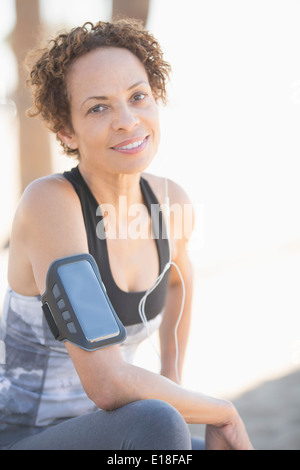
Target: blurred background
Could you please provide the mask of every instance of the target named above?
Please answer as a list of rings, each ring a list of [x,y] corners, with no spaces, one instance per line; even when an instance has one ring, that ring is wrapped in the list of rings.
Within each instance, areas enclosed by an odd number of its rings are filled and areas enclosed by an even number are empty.
[[[161,109],[162,140],[159,152],[149,171],[172,178],[186,189],[195,207],[197,220],[195,233],[189,247],[195,273],[195,289],[191,335],[187,356],[183,385],[206,393],[233,399],[244,419],[255,447],[262,449],[300,449],[300,212],[300,140],[300,27],[300,2],[296,0],[121,0],[0,0],[0,135],[1,141],[0,204],[0,299],[2,303],[7,285],[6,275],[10,230],[14,213],[22,191],[32,180],[47,174],[71,168],[77,163],[62,155],[54,136],[50,135],[39,121],[26,118],[25,111],[30,105],[30,97],[26,89],[23,62],[27,51],[36,45],[37,37],[48,38],[58,31],[81,24],[85,21],[109,20],[114,17],[129,16],[141,18],[158,39],[173,70],[169,90],[169,104]],[[152,348],[146,343],[141,348],[140,363],[155,370],[157,366]],[[203,433],[202,426],[192,426],[195,433]]]

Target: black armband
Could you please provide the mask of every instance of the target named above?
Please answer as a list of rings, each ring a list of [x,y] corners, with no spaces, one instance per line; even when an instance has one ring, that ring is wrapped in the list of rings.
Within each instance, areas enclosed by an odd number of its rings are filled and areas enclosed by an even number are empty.
[[[46,280],[46,290],[42,297],[42,308],[47,321],[53,335],[58,341],[68,341],[88,351],[97,349],[107,346],[124,342],[126,338],[126,330],[117,315],[109,299],[94,258],[89,254],[81,254],[55,260],[49,267]]]

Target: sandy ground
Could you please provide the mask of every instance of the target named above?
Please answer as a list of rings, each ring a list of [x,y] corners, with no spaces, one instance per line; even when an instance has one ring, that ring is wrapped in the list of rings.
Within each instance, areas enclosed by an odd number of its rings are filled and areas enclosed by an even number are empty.
[[[264,382],[259,386],[246,392],[233,400],[233,402],[239,411],[244,421],[255,450],[299,450],[300,446],[300,408],[299,404],[300,388],[300,371],[298,370],[280,378]],[[195,435],[203,437],[205,432],[204,426],[200,425],[190,425],[191,432]]]
[[[249,391],[238,398],[234,401],[241,414],[245,421],[249,434],[256,449],[284,449],[288,450],[300,448],[300,409],[299,405],[300,387],[300,371],[298,370],[281,378],[266,382],[254,389]]]

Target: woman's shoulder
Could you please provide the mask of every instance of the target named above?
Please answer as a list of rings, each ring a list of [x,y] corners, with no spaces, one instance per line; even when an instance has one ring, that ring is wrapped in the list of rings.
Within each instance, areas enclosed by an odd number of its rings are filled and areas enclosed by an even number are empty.
[[[191,201],[186,189],[178,183],[172,179],[156,175],[149,173],[143,173],[142,175],[148,182],[160,203],[162,203],[165,201],[166,191],[168,194],[170,204],[178,204],[182,205],[187,204],[191,204]]]
[[[17,273],[19,266],[21,274],[25,269],[30,281],[26,284],[23,278],[19,280],[18,288],[23,291],[38,292],[42,293],[45,289],[46,274],[50,264],[55,259],[77,253],[87,252],[88,250],[85,227],[79,199],[69,182],[64,179],[63,175],[51,175],[34,181],[28,185],[22,196],[14,218],[11,233],[10,262],[10,277],[16,286]]]
[[[75,193],[73,187],[65,177],[60,173],[53,174],[39,178],[31,182],[25,189],[20,200],[20,205],[25,208],[34,207],[42,203],[52,207],[56,203],[58,198],[62,203],[65,198],[74,198]]]
[[[77,211],[79,205],[79,201],[75,192],[71,184],[66,180],[62,174],[53,174],[35,180],[28,185],[24,191],[20,199],[15,216],[15,219],[27,225],[36,221],[45,222],[50,219],[53,221],[57,218],[62,217],[66,217],[73,212],[73,207]]]
[[[160,204],[165,204],[166,200],[166,191],[168,191],[169,205],[169,214],[172,214],[172,222],[170,226],[171,234],[177,241],[181,240],[185,243],[190,239],[195,225],[195,217],[194,208],[187,192],[182,186],[173,180],[168,178],[157,176],[147,173],[142,176],[147,180],[155,194]]]
[[[63,175],[62,173],[57,173],[38,178],[33,181],[26,187],[22,196],[23,199],[29,199],[38,195],[40,196],[52,194],[54,197],[56,193],[64,193],[66,194],[71,193],[72,186],[68,181]]]

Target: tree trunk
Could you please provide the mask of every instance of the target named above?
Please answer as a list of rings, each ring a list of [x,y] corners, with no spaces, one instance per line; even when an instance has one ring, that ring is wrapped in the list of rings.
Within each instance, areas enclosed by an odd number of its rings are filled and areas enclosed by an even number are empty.
[[[17,106],[19,121],[19,140],[20,148],[19,152],[20,166],[21,192],[32,181],[42,176],[44,176],[52,172],[51,156],[49,132],[39,118],[28,118],[25,111],[31,106],[32,102],[30,92],[26,86],[26,75],[24,65],[24,60],[28,51],[36,46],[36,41],[40,31],[39,0],[16,0],[16,12],[17,18],[16,27],[12,37],[12,46],[18,62],[19,76],[19,84],[14,98]]]
[[[146,24],[149,10],[150,0],[113,0],[113,11],[112,16],[114,21],[115,19],[128,18],[141,19],[145,27]]]

